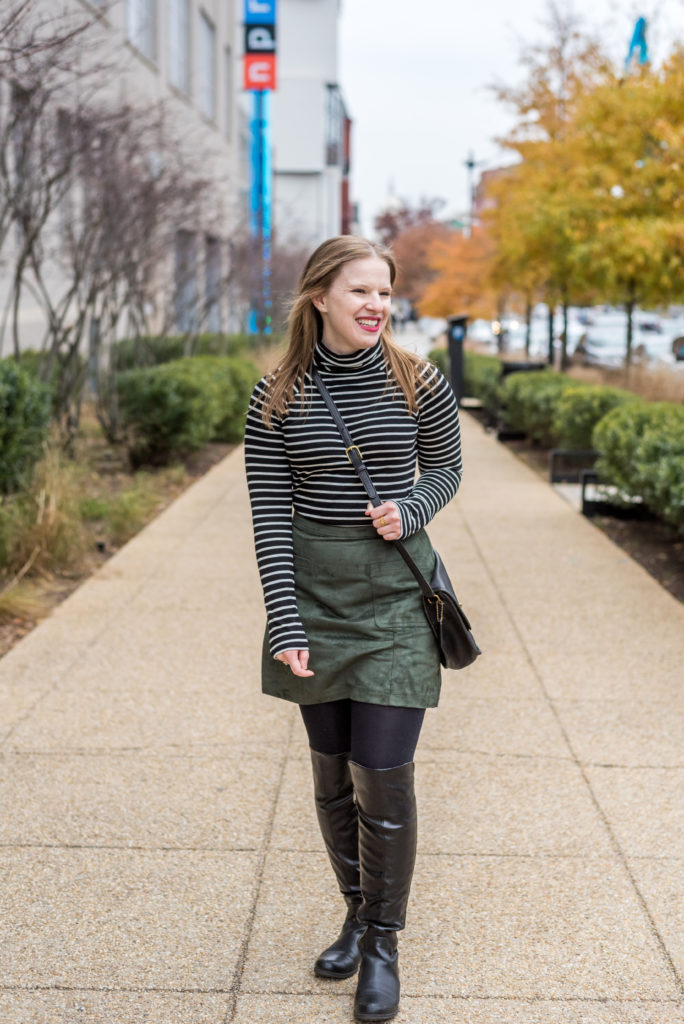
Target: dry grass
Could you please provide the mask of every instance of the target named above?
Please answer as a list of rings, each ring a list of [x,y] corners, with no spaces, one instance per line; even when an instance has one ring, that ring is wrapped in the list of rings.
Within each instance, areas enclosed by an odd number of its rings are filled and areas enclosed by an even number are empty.
[[[249,351],[248,358],[259,369],[262,374],[272,371],[281,361],[287,349],[287,344],[285,338],[277,343],[260,345]]]
[[[4,591],[0,591],[0,622],[10,619],[30,620],[34,621],[43,618],[48,612],[51,606],[50,602],[46,596],[42,587],[33,583],[22,581],[11,586]]]
[[[632,391],[649,401],[664,401],[676,403],[684,403],[684,372],[664,366],[656,368],[637,364],[631,367],[629,371],[597,367],[572,367],[569,372],[574,378],[592,383],[609,385]]]
[[[592,366],[571,365],[567,374],[578,380],[601,385],[607,385],[632,391],[647,400],[672,402],[677,404],[684,403],[684,366],[679,369],[665,365],[653,366],[636,362],[629,369]],[[492,355],[491,347],[481,343],[468,341],[467,348],[472,351]],[[524,350],[505,352],[504,358],[515,360],[527,360]]]

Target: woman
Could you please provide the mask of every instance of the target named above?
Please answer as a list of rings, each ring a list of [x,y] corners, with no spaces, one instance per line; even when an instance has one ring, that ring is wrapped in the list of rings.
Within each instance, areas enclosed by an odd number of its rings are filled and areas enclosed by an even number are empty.
[[[401,539],[423,573],[430,577],[435,557],[423,527],[455,494],[461,479],[460,437],[456,401],[448,383],[435,367],[394,345],[390,325],[391,288],[397,271],[390,251],[362,238],[346,236],[327,240],[309,257],[289,319],[289,348],[280,366],[256,385],[247,419],[245,451],[257,555],[268,619],[262,662],[263,692],[299,703],[311,750],[315,801],[321,832],[348,912],[339,936],[314,964],[317,976],[335,979],[350,977],[360,967],[354,1010],[357,1021],[390,1020],[399,1008],[397,932],[403,928],[417,845],[413,758],[426,708],[437,706],[440,688],[439,653],[422,609],[420,589],[391,541]],[[368,468],[383,503],[373,508],[346,454],[344,444],[311,376],[316,367]],[[421,477],[414,482],[417,457]]]

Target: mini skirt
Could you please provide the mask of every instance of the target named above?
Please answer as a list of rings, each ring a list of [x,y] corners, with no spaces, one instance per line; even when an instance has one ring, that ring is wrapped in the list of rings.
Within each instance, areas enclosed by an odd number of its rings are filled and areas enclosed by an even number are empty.
[[[297,678],[286,664],[271,657],[266,634],[262,654],[262,692],[300,704],[316,704],[345,698],[384,705],[426,708],[438,705],[441,682],[439,650],[423,611],[421,590],[396,548],[377,535],[369,520],[368,526],[341,527],[295,514],[293,521],[294,560],[297,607],[310,645],[309,667],[315,675]],[[435,563],[434,551],[426,532],[421,530],[402,542],[424,575],[430,579]]]

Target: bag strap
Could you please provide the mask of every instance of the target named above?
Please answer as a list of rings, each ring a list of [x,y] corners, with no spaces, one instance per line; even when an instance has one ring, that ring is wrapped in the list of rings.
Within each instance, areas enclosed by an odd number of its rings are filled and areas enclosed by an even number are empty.
[[[372,504],[375,508],[382,503],[365,464],[360,449],[355,445],[339,412],[317,369],[313,368],[312,374],[313,380],[319,390],[345,445],[345,452],[350,462],[357,473]],[[402,557],[418,583],[424,596],[431,601],[435,599],[434,591],[417,566],[401,542],[397,540],[392,542]]]

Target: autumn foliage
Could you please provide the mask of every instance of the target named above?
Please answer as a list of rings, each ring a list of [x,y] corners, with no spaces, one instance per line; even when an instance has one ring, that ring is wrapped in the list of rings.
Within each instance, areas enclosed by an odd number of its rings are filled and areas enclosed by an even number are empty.
[[[569,305],[607,302],[627,309],[626,359],[630,361],[633,312],[637,305],[647,309],[684,301],[684,49],[678,46],[658,69],[648,65],[629,74],[611,64],[595,41],[582,33],[574,17],[551,6],[551,43],[529,48],[521,55],[527,78],[517,88],[496,87],[498,98],[513,108],[517,123],[502,143],[511,153],[511,164],[492,176],[479,196],[479,215],[470,237],[445,227],[440,234],[434,227],[410,228],[394,237],[393,246],[405,258],[404,289],[418,300],[421,313],[439,316],[461,313],[488,317],[508,309],[520,313],[542,300],[552,309],[560,307],[566,318]]]
[[[484,229],[475,230],[469,238],[459,232],[452,231],[445,237],[435,240],[430,247],[428,269],[433,272],[433,278],[423,291],[419,307],[421,314],[439,317],[444,317],[457,313],[475,317],[490,318],[496,314],[496,295],[490,284],[494,251],[490,237]]]

